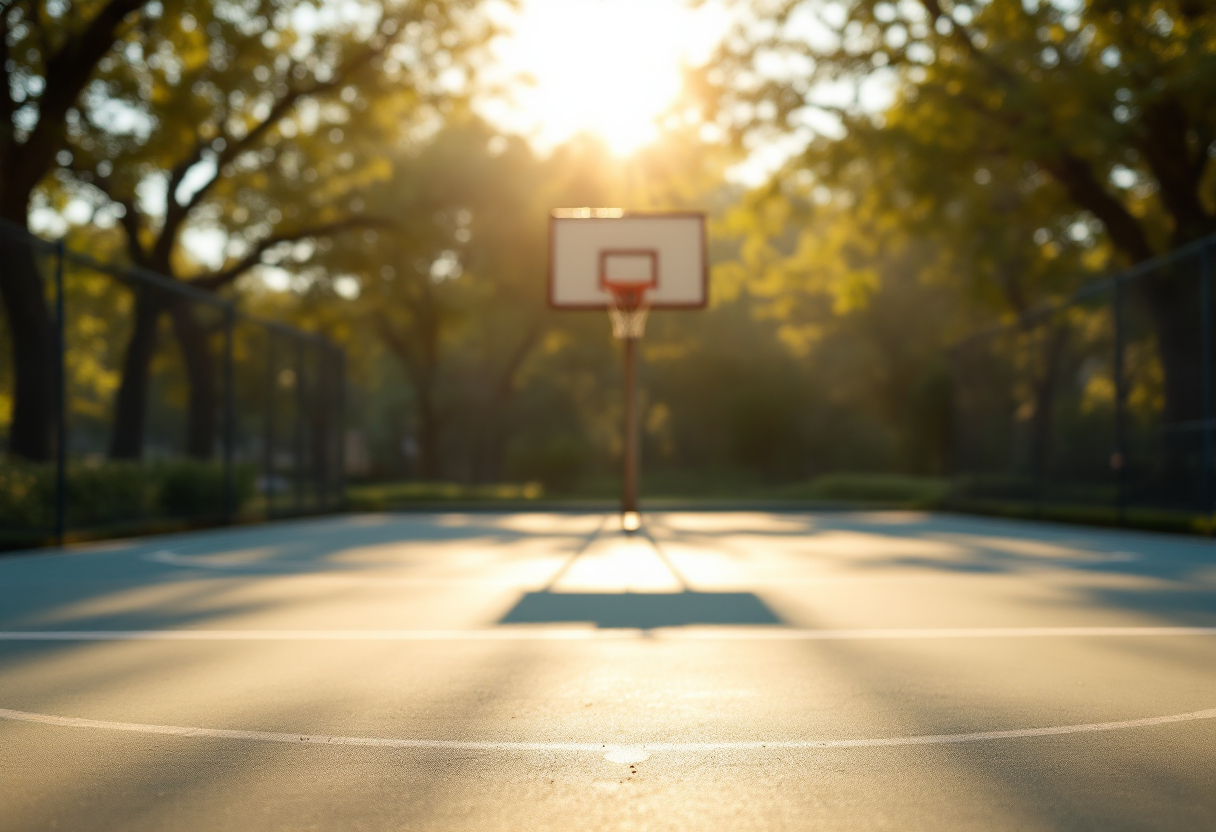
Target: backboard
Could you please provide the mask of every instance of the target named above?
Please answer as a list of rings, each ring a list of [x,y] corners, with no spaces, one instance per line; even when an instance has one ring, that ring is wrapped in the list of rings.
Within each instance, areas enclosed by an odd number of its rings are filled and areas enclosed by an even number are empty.
[[[551,306],[560,309],[604,310],[613,307],[611,287],[635,287],[645,294],[644,304],[653,309],[696,309],[706,306],[708,282],[705,219],[702,213],[657,213],[635,214],[609,208],[576,208],[554,210],[550,220],[550,255],[549,298]]]

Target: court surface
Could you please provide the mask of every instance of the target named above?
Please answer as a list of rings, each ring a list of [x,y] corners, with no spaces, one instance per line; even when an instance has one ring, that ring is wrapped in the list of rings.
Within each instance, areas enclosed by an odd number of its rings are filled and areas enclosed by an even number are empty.
[[[552,513],[357,515],[95,545],[65,553],[0,557],[0,830],[126,830],[870,829],[1069,830],[1216,829],[1216,548],[1210,540],[917,513],[649,513],[642,533],[626,536],[613,515]]]

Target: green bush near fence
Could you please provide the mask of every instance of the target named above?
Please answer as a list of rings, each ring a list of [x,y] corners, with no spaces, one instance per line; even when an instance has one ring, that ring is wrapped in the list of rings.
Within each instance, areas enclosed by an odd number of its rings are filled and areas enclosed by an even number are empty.
[[[152,519],[213,519],[222,515],[224,508],[224,472],[221,463],[190,460],[145,463],[130,462],[74,463],[68,466],[66,484],[67,526],[72,529],[96,528]],[[44,532],[54,528],[56,499],[55,469],[52,465],[23,463],[9,460],[0,469],[0,530],[7,532]],[[233,509],[239,512],[255,495],[255,472],[251,466],[237,465],[233,471]]]
[[[820,476],[808,482],[786,487],[783,497],[868,504],[895,505],[920,508],[933,508],[941,506],[950,494],[950,484],[947,478],[896,474],[854,473],[840,473]]]
[[[809,481],[781,486],[766,486],[742,475],[734,477],[691,476],[678,472],[674,475],[650,475],[643,481],[643,497],[664,501],[689,499],[696,500],[792,501],[918,508],[940,507],[949,495],[949,481],[944,478],[908,475],[859,473],[825,475]],[[584,482],[581,488],[549,495],[540,483],[465,485],[450,483],[405,482],[353,485],[347,487],[347,508],[351,510],[380,510],[436,503],[516,503],[543,500],[557,502],[595,499],[614,500],[619,493],[618,480]]]
[[[539,499],[545,494],[541,483],[510,483],[475,485],[466,485],[448,482],[409,482],[350,485],[346,490],[347,509],[358,511],[376,511],[434,503],[458,503],[531,502]]]
[[[11,531],[48,528],[52,521],[55,496],[54,472],[50,467],[24,464],[8,459],[0,468],[0,530]]]
[[[159,487],[156,498],[156,506],[163,515],[172,517],[221,516],[224,511],[224,471],[220,464],[195,461],[180,461],[166,468],[159,477]],[[233,486],[233,510],[238,511],[252,499],[255,493],[255,472],[252,466],[239,465],[234,467]]]

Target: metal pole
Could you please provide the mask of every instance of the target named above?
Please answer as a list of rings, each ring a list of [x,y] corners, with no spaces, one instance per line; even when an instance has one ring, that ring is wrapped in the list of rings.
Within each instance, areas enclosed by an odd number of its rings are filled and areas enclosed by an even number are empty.
[[[224,392],[223,411],[223,521],[227,525],[233,522],[235,511],[234,470],[233,472],[235,433],[234,346],[235,308],[230,306],[225,309],[223,375]]]
[[[295,395],[294,430],[294,468],[293,472],[295,491],[295,510],[297,514],[302,513],[304,497],[303,459],[304,453],[304,418],[305,400],[303,387],[304,383],[304,359],[302,339],[297,335],[295,339]]]
[[[639,465],[636,377],[636,338],[628,337],[623,339],[624,355],[624,476],[621,514],[638,511],[638,469]]]
[[[316,379],[313,392],[312,425],[313,478],[315,495],[314,500],[316,510],[322,510],[327,507],[328,487],[328,449],[327,434],[329,428],[325,404],[329,395],[325,345],[321,342],[313,342],[311,351]]]
[[[345,497],[345,481],[346,463],[345,459],[346,441],[346,389],[345,352],[340,347],[334,346],[336,378],[335,382],[336,438],[336,467],[335,476],[338,504],[343,505]]]
[[[961,349],[957,346],[952,346],[947,353],[949,372],[949,406],[947,410],[947,423],[945,427],[945,441],[943,445],[943,465],[947,480],[947,491],[945,503],[946,507],[953,507],[957,499],[961,465],[961,438],[958,434],[958,428],[962,423],[960,398],[961,378],[963,374],[960,369],[961,359]]]
[[[67,446],[66,331],[64,282],[65,242],[61,239],[56,243],[56,263],[55,274],[56,296],[56,376],[55,380],[56,436],[56,472],[55,539],[58,546],[63,547],[66,527],[67,499]]]
[[[1050,418],[1050,413],[1044,414],[1040,412],[1044,396],[1038,395],[1039,384],[1036,378],[1034,382],[1035,394],[1035,420],[1031,427],[1034,432],[1031,445],[1034,456],[1031,462],[1034,470],[1035,486],[1035,499],[1033,517],[1041,519],[1044,515],[1044,505],[1046,497],[1047,463],[1047,448],[1050,442],[1049,435],[1050,423],[1045,431],[1040,428],[1041,420]],[[1043,362],[1042,373],[1050,374],[1051,344],[1052,335],[1050,328],[1055,319],[1053,314],[1043,326],[1048,330],[1044,337],[1048,343],[1043,346]],[[1031,349],[1035,348],[1032,341]]]
[[[273,329],[265,328],[267,342],[266,359],[265,400],[263,451],[264,484],[263,489],[266,508],[266,515],[268,519],[273,516],[274,482],[275,406],[276,396],[275,357],[274,353],[276,341]]]
[[[1119,525],[1123,525],[1126,519],[1127,485],[1126,481],[1127,457],[1126,428],[1126,410],[1127,388],[1124,365],[1125,351],[1125,325],[1124,321],[1125,285],[1123,280],[1116,280],[1114,286],[1113,304],[1114,356],[1113,370],[1115,389],[1115,425],[1114,450],[1111,460],[1111,466],[1114,470],[1116,490],[1116,518]]]
[[[1213,501],[1216,494],[1216,424],[1213,413],[1213,341],[1212,337],[1213,311],[1211,286],[1212,278],[1212,246],[1201,249],[1200,294],[1201,326],[1201,389],[1202,393],[1201,414],[1202,459],[1201,496],[1204,513],[1211,515],[1216,508]]]

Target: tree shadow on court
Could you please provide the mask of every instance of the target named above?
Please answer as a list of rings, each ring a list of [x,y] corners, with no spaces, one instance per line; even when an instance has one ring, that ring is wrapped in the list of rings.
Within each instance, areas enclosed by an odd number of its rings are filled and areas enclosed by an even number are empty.
[[[15,828],[33,828],[53,816],[56,827],[82,829],[150,829],[247,828],[249,817],[273,817],[283,828],[409,828],[431,814],[449,815],[453,810],[446,791],[463,770],[482,761],[484,752],[270,743],[106,731],[79,733],[79,729],[44,726],[36,741],[11,742],[5,730],[21,724],[0,720],[0,734],[11,747],[0,757],[49,762],[24,766],[25,780],[40,784],[20,795],[8,818]],[[518,741],[511,713],[544,662],[531,651],[498,647],[479,658],[474,671],[443,692],[417,690],[405,698],[396,684],[381,684],[361,708],[351,702],[368,691],[371,668],[390,669],[400,657],[396,646],[365,644],[354,650],[328,651],[283,668],[294,680],[261,697],[257,687],[217,685],[198,715],[151,717],[137,710],[110,715],[136,722],[168,722],[217,727],[340,735],[431,736],[436,725],[481,722],[491,735]],[[81,690],[103,701],[124,688],[137,693],[146,684],[198,670],[198,652],[133,653],[120,662],[93,662],[83,673],[78,662],[68,686],[56,686],[40,707],[57,714],[79,706]],[[384,715],[386,699],[392,702],[388,723],[351,723],[351,711]],[[45,660],[43,645],[15,644],[18,659]],[[85,643],[70,647],[80,661],[105,646]],[[433,659],[443,646],[421,645]],[[239,670],[247,659],[236,658],[232,665]],[[217,683],[230,677],[215,669]],[[214,652],[201,660],[216,661]]]
[[[765,540],[797,540],[806,545],[801,557],[830,560],[835,567],[859,574],[890,573],[894,570],[923,575],[940,574],[992,576],[1027,574],[1043,570],[1072,573],[1080,579],[1072,583],[1066,603],[1069,611],[1084,608],[1148,616],[1166,625],[1216,626],[1216,593],[1209,578],[1216,549],[1209,541],[1192,537],[1073,526],[1045,522],[910,512],[820,512],[783,514],[775,524],[765,517],[744,515],[728,531]],[[721,528],[705,532],[671,525],[662,514],[648,518],[649,525],[662,532],[664,540],[713,548],[744,562],[754,554],[745,547],[723,550]],[[853,551],[814,549],[818,538],[840,533],[862,535]],[[940,553],[907,551],[908,542],[942,547]]]
[[[595,593],[555,592],[544,590],[525,594],[516,605],[500,620],[499,624],[576,623],[589,622],[600,628],[620,628],[647,629],[700,625],[783,625],[783,621],[755,594],[747,592],[698,592],[686,590],[678,593]]]
[[[648,523],[685,542],[720,545],[722,533],[777,539],[800,538],[812,543],[816,537],[837,533],[861,534],[875,539],[866,558],[853,560],[849,565],[865,569],[905,566],[956,572],[1012,572],[1027,566],[1064,564],[1073,569],[1180,579],[1210,565],[1214,548],[1210,542],[1194,537],[1070,525],[1041,521],[902,511],[818,511],[769,514],[746,512],[727,528],[716,526],[706,531],[672,525],[662,512],[648,517]],[[893,553],[882,556],[883,542],[888,540],[898,544],[912,540],[963,548],[969,551],[937,557]],[[1057,555],[1032,554],[1027,547],[1046,545],[1071,552]],[[1109,557],[1131,553],[1133,557]]]
[[[963,735],[976,732],[1090,725],[1181,713],[1211,706],[1196,671],[1209,666],[1211,651],[1204,640],[1153,643],[1149,640],[1076,641],[1062,638],[1051,653],[1048,645],[998,641],[983,646],[924,642],[928,649],[890,642],[818,641],[793,646],[827,678],[850,680],[854,702],[894,724],[880,733],[894,737]],[[1143,830],[1205,828],[1216,802],[1209,788],[1216,762],[1210,753],[1214,722],[1204,720],[1121,730],[1061,731],[1060,735],[994,738],[971,742],[931,743],[916,747],[842,751],[852,772],[896,778],[919,769],[935,772],[920,788],[895,797],[888,811],[913,815],[927,804],[940,807],[939,826],[908,824],[907,828]],[[952,811],[965,805],[964,794],[985,810],[988,817],[949,818]],[[1138,665],[1107,664],[1130,659]]]
[[[409,512],[281,520],[244,526],[183,532],[83,545],[76,552],[47,549],[0,553],[0,560],[7,578],[42,577],[55,568],[73,580],[110,580],[127,577],[145,581],[149,574],[149,564],[138,557],[166,552],[243,573],[304,571],[322,568],[356,571],[387,566],[410,566],[417,545],[482,546],[482,554],[492,561],[497,547],[525,542],[547,541],[559,546],[576,545],[597,534],[606,516],[598,512],[529,512],[534,521],[523,527],[513,522],[519,512],[478,512]],[[334,555],[385,546],[383,557],[373,561],[345,562]],[[152,564],[152,573],[174,573],[187,564]],[[235,563],[224,556],[252,553],[252,558]],[[600,522],[593,527],[584,520],[589,516]],[[498,560],[509,560],[513,553],[501,553]],[[71,561],[59,559],[66,554]]]
[[[343,563],[333,555],[356,549],[426,545],[455,544],[464,547],[474,545],[484,547],[484,554],[490,557],[497,547],[529,541],[548,540],[576,545],[599,531],[599,527],[585,528],[567,523],[533,524],[526,528],[513,527],[510,521],[514,514],[509,512],[481,512],[477,513],[438,512],[362,515],[348,517],[279,521],[255,526],[199,532],[150,540],[146,542],[179,555],[207,557],[247,549],[259,549],[258,560],[239,566],[249,571],[307,570],[323,567],[353,570],[410,565],[407,550],[386,550],[382,558],[373,563]],[[510,559],[512,553],[503,553],[498,559]]]

